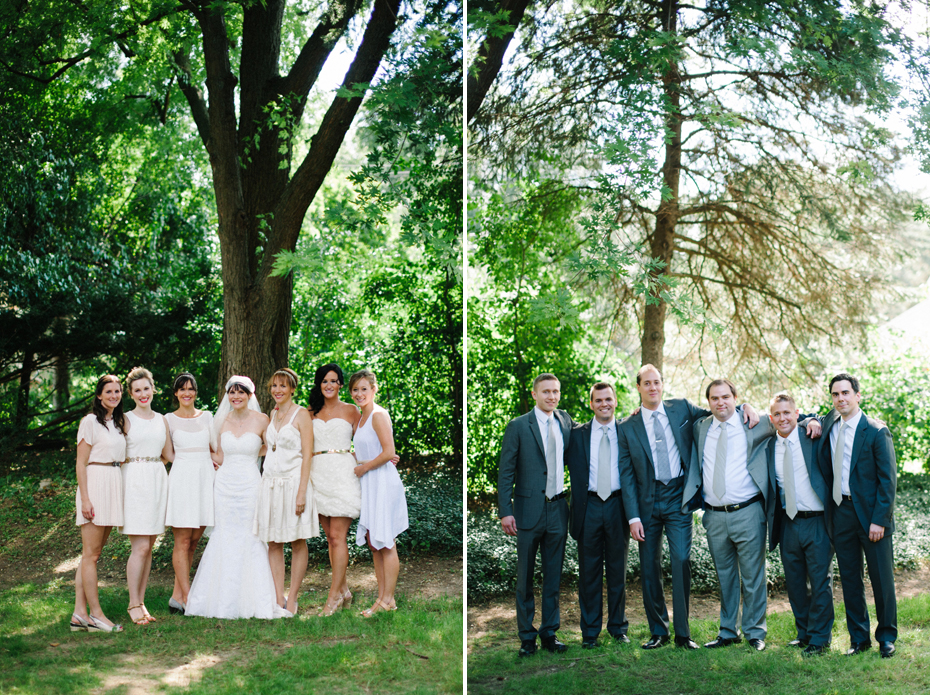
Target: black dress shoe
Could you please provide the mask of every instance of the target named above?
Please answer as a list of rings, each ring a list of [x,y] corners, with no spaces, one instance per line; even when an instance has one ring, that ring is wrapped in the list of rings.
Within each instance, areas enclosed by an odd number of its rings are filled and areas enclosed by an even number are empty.
[[[692,640],[689,636],[680,636],[676,635],[674,639],[676,647],[679,647],[689,649],[699,649],[699,645]]]
[[[895,646],[893,642],[887,641],[879,642],[880,654],[881,658],[891,658],[895,653]]]
[[[703,645],[706,648],[715,648],[724,647],[739,643],[742,641],[742,637],[727,638],[718,635],[718,637],[714,640]]]
[[[521,640],[521,647],[518,653],[518,657],[525,657],[535,655],[537,648],[536,639],[530,640]]]
[[[620,644],[629,644],[630,640],[628,636],[624,633],[625,634],[613,635],[615,641]]]
[[[810,644],[803,650],[802,655],[807,657],[812,656],[825,654],[829,649],[829,645],[816,645]]]
[[[748,639],[749,646],[754,650],[760,652],[765,650],[766,646],[764,640],[759,638],[752,638]]]
[[[553,636],[541,638],[541,642],[542,648],[553,653],[563,653],[567,650],[567,646],[561,642],[553,635]]]
[[[584,638],[582,642],[582,649],[593,649],[599,646],[598,642],[596,638]]]
[[[861,642],[859,643],[851,643],[850,649],[847,650],[846,655],[851,656],[867,650],[871,648],[871,642]]]
[[[655,649],[663,646],[670,641],[669,635],[652,635],[648,641],[642,645],[642,649]]]
[[[809,646],[809,643],[803,640],[795,639],[787,644],[788,647],[797,647],[803,649]]]

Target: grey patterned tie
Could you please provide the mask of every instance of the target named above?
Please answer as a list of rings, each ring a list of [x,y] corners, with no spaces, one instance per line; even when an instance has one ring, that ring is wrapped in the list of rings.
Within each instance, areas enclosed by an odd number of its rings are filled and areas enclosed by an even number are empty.
[[[556,477],[556,451],[557,441],[555,427],[555,420],[554,416],[550,416],[548,420],[548,434],[546,448],[547,480],[546,485],[546,497],[551,499],[557,494]]]
[[[783,474],[786,506],[786,511],[789,518],[793,520],[797,514],[797,504],[793,458],[790,443],[786,440],[784,440]]]
[[[723,422],[720,427],[720,431],[716,450],[714,471],[712,485],[713,491],[718,500],[722,500],[726,492],[726,469],[728,434],[728,423]]]
[[[663,425],[660,420],[660,416],[659,412],[654,412],[651,419],[656,447],[656,461],[658,474],[656,478],[666,486],[672,478],[670,466],[667,443],[665,439],[665,433]]]
[[[845,441],[845,433],[848,426],[846,422],[842,422],[837,439],[834,452],[833,471],[834,475],[833,488],[833,500],[838,507],[842,500],[842,476]]]
[[[598,454],[597,493],[601,500],[606,501],[611,493],[611,474],[610,467],[611,463],[610,448],[610,444],[608,436],[609,431],[607,426],[601,426],[601,437],[599,445]]]

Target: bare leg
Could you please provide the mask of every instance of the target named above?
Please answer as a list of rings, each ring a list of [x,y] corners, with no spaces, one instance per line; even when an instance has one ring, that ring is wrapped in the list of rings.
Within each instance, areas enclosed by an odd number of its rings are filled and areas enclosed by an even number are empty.
[[[331,568],[334,567],[333,549],[333,545],[331,537],[330,521],[332,517],[319,515],[320,526],[322,527],[327,540],[329,560]],[[330,596],[332,596],[332,592],[330,592]]]
[[[130,617],[135,621],[145,616],[140,606],[144,601],[145,588],[151,561],[152,536],[142,535],[130,535],[130,541],[132,550],[126,569],[129,595]]]
[[[328,603],[334,603],[348,591],[346,576],[348,561],[347,535],[352,519],[345,517],[320,517],[326,519],[327,523],[325,528],[332,571],[332,580],[328,598]]]
[[[175,574],[175,592],[172,597],[182,604],[186,605],[190,588],[190,573],[194,551],[196,544],[203,532],[203,526],[199,529],[193,528],[184,528],[174,527],[173,531],[174,535],[174,548],[172,556],[172,563]]]
[[[369,547],[372,553],[372,557],[374,566],[378,588],[378,598],[379,602],[383,598],[384,584],[384,570],[383,559],[378,550],[371,545],[370,534],[368,534],[367,537]]]
[[[287,602],[288,610],[296,613],[302,583],[307,571],[309,553],[307,544],[305,539],[300,539],[291,543],[292,554],[291,569],[291,582]]]
[[[281,607],[285,607],[284,602],[284,587],[285,565],[283,549],[283,543],[269,542],[268,547],[268,554],[275,590],[275,594],[276,600]]]
[[[390,548],[384,548],[376,552],[381,556],[383,586],[379,580],[379,592],[381,596],[382,603],[391,606],[394,602],[394,595],[399,573],[399,559],[395,542],[394,546]]]
[[[140,602],[144,605],[145,596],[147,585],[150,575],[152,563],[152,552],[157,535],[151,535],[146,537],[148,540],[147,551],[145,557],[145,562],[142,573],[140,586],[141,590],[140,597]]]
[[[88,615],[84,613],[84,608],[77,604],[86,602],[89,616],[94,616],[108,625],[114,624],[106,618],[100,605],[97,584],[97,561],[109,535],[112,527],[101,527],[88,523],[81,526],[82,544],[82,556],[78,574],[80,578],[80,587],[76,579],[76,612],[82,619],[87,619]]]

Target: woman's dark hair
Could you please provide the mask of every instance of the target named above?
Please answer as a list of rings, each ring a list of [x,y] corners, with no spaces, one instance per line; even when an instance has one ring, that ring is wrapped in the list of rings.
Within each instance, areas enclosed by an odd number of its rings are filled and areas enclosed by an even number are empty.
[[[122,394],[122,387],[119,377],[111,374],[101,376],[98,381],[95,390],[95,396],[93,402],[92,411],[95,416],[97,421],[105,428],[107,427],[106,421],[107,409],[104,407],[100,398],[107,383],[116,383]],[[125,436],[125,423],[121,399],[120,403],[112,410],[112,417],[114,424],[119,431]]]
[[[308,400],[309,404],[308,407],[312,414],[316,415],[323,407],[325,402],[325,398],[322,392],[321,385],[327,374],[331,372],[335,372],[339,386],[343,386],[345,382],[343,372],[339,365],[334,363],[330,363],[322,366],[317,369],[314,375],[314,385],[310,392]]]
[[[246,385],[237,382],[232,384],[225,393],[238,392],[244,393],[250,396],[252,395],[252,391],[250,391]]]
[[[188,385],[196,392],[198,392],[198,387],[195,379],[193,375],[186,372],[182,372],[174,380],[172,388],[173,399],[176,406],[180,405],[179,401],[177,397],[177,392]]]

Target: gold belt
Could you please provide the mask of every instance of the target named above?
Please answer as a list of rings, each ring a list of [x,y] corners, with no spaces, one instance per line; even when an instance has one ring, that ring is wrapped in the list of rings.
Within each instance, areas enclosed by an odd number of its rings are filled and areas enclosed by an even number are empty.
[[[313,452],[313,456],[321,455],[326,454],[347,454],[351,453],[351,450],[328,450]]]
[[[161,457],[133,457],[128,459],[125,463],[146,462],[161,462]]]

